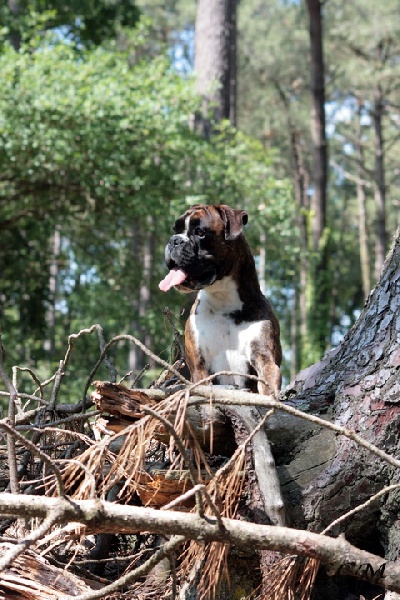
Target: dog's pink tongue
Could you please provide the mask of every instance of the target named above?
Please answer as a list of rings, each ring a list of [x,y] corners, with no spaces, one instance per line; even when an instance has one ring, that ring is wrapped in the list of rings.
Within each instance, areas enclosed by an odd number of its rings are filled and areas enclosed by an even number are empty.
[[[174,286],[181,284],[186,278],[186,273],[179,269],[172,269],[167,275],[159,284],[159,290],[166,292]]]

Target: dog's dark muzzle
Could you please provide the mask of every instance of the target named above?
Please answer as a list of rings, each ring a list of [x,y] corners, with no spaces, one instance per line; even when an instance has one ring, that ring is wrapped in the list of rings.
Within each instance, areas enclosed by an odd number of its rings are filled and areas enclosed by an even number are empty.
[[[193,290],[197,290],[209,285],[215,281],[217,277],[215,262],[212,256],[207,251],[202,251],[194,241],[187,237],[182,235],[173,235],[170,239],[165,249],[165,260],[166,264],[169,269],[178,269],[182,270],[188,275],[184,285]]]
[[[173,235],[165,249],[165,260],[168,268],[178,267],[184,269],[190,267],[196,261],[198,254],[196,247],[191,242],[189,238],[179,235]]]

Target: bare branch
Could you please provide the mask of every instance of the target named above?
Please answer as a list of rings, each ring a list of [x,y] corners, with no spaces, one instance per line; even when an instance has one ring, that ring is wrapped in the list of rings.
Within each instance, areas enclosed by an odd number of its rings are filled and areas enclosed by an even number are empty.
[[[188,405],[208,402],[208,399],[211,393],[219,405],[244,405],[268,408],[272,408],[283,411],[303,419],[332,430],[351,439],[368,450],[372,452],[391,465],[400,468],[400,461],[369,442],[359,435],[354,431],[338,425],[332,422],[314,415],[306,413],[297,409],[278,400],[271,399],[271,397],[259,394],[254,394],[240,390],[225,390],[214,386],[212,387],[200,386],[196,388],[198,394],[204,397],[203,402],[196,398],[192,398]],[[279,398],[285,399],[285,393],[281,392]]]
[[[146,354],[151,357],[154,361],[162,366],[172,373],[183,383],[190,384],[190,382],[178,371],[171,365],[152,352],[139,340],[133,336],[128,334],[124,335],[120,335],[113,338],[105,345],[97,362],[90,374],[86,385],[84,394],[85,396],[89,387],[109,348],[114,344],[120,341],[128,341],[136,345]]]
[[[359,505],[353,509],[349,511],[337,519],[336,519],[327,527],[320,533],[323,535],[325,535],[331,531],[335,527],[341,523],[347,520],[359,512],[367,508],[376,501],[383,496],[390,492],[400,488],[400,483],[388,486],[384,488],[372,496],[365,502]]]
[[[161,422],[173,438],[186,465],[190,475],[191,482],[194,488],[198,483],[196,473],[186,450],[183,443],[172,424],[168,420],[158,413],[147,406],[143,406],[142,408],[144,412],[148,414],[161,421]],[[204,514],[204,511],[200,492],[196,492],[196,501],[200,516]]]
[[[9,392],[9,399],[8,420],[11,430],[15,427],[16,409],[16,402],[18,398],[18,393],[8,375],[4,365],[5,353],[0,336],[0,376]],[[18,473],[16,455],[15,438],[9,431],[7,434],[7,449],[9,466],[10,484],[11,493],[19,493]]]
[[[55,506],[50,509],[42,524],[28,536],[17,543],[0,559],[0,572],[5,570],[14,560],[34,543],[43,537],[55,524],[62,516],[63,511]]]
[[[23,436],[19,433],[4,420],[0,422],[0,430],[2,429],[6,431],[7,435],[11,437],[15,440],[16,439],[33,453],[40,457],[43,461],[54,473],[56,478],[58,495],[63,496],[64,494],[64,485],[61,473],[59,469],[49,457],[49,456],[29,440]]]
[[[124,506],[98,500],[88,500],[74,501],[64,498],[54,498],[9,494],[5,493],[0,495],[0,515],[19,517],[47,517],[50,511],[59,511],[57,521],[61,523],[78,522],[87,526],[90,531],[114,533],[133,533],[138,531],[183,536],[187,539],[206,541],[216,541],[240,547],[251,547],[257,550],[266,549],[314,558],[324,564],[331,574],[338,573],[352,576],[373,582],[395,592],[400,592],[400,565],[359,549],[348,542],[342,537],[333,538],[311,532],[283,527],[256,524],[232,519],[222,518],[224,529],[219,528],[217,519],[209,516],[205,520],[197,514],[161,510],[132,506]]]
[[[287,398],[285,391],[281,392],[276,400],[269,396],[251,393],[244,390],[228,389],[221,386],[208,386],[197,384],[190,384],[190,390],[197,390],[189,399],[188,406],[203,404],[208,404],[211,396],[217,406],[238,405],[274,409],[282,411],[318,425],[332,430],[351,439],[394,467],[400,468],[400,460],[388,454],[373,444],[370,443],[354,431],[322,418],[302,411],[284,403]],[[153,397],[159,400],[167,397],[167,394],[160,390],[145,390],[149,397]],[[221,374],[232,373],[223,371],[215,374],[206,379],[211,379]]]
[[[174,536],[174,537],[161,546],[158,550],[154,552],[150,558],[144,563],[132,571],[130,571],[126,574],[107,586],[101,588],[102,589],[75,597],[75,600],[95,600],[118,590],[122,587],[149,573],[151,569],[165,557],[172,553],[177,547],[186,541],[184,536]],[[65,597],[65,600],[70,600],[70,597]]]
[[[371,190],[372,186],[371,182],[366,180],[367,179],[362,179],[346,170],[336,162],[332,160],[330,162],[330,166],[342,175],[347,179],[359,185],[366,187],[367,188]]]

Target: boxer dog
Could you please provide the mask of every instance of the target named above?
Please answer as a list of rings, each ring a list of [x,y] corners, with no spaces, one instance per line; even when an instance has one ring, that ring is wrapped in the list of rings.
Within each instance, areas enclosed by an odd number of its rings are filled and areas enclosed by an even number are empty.
[[[248,220],[246,211],[233,209],[226,205],[209,205],[199,204],[193,206],[177,219],[174,226],[174,232],[165,249],[165,259],[169,272],[159,286],[165,292],[174,287],[183,292],[199,291],[185,328],[186,361],[194,383],[211,374],[221,371],[230,371],[242,374],[232,376],[220,375],[214,383],[238,385],[266,395],[278,394],[281,384],[280,367],[282,355],[279,334],[279,324],[268,301],[261,292],[254,262],[248,243],[241,231]],[[257,375],[260,381],[256,382],[245,377],[250,374]]]

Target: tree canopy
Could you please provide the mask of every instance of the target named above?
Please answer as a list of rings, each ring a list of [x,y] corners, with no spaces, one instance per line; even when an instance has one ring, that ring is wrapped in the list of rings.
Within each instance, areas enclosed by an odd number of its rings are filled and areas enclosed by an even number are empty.
[[[286,373],[294,373],[320,356],[322,350],[312,342],[320,335],[312,304],[315,300],[313,266],[319,261],[312,243],[312,171],[307,14],[305,4],[251,1],[237,5],[237,129],[224,120],[215,127],[215,136],[203,140],[190,125],[201,104],[189,69],[193,52],[194,4],[173,0],[162,7],[152,1],[81,3],[22,1],[2,5],[1,86],[0,95],[1,142],[0,223],[2,239],[0,312],[5,343],[11,342],[10,363],[22,360],[35,367],[57,359],[62,335],[98,320],[108,329],[150,336],[158,352],[168,347],[162,310],[165,300],[155,286],[163,271],[163,248],[176,215],[189,204],[199,201],[229,203],[251,212],[247,234],[282,325]],[[338,342],[357,315],[376,276],[377,257],[386,246],[398,219],[397,167],[398,111],[396,23],[390,16],[395,9],[391,4],[383,7],[360,0],[358,7],[343,7],[332,0],[323,9],[326,74],[327,136],[330,162],[326,228],[321,239],[329,254],[329,267],[325,274],[324,343],[327,349]],[[166,300],[177,314],[186,300],[172,292]],[[382,26],[370,34],[371,25],[379,20]],[[363,27],[352,26],[361,14]],[[15,33],[21,40],[16,51]]]
[[[168,344],[161,311],[166,301],[156,289],[163,272],[163,249],[176,216],[189,204],[201,201],[242,205],[254,212],[252,235],[256,251],[257,233],[267,222],[272,229],[268,243],[271,259],[281,266],[280,248],[285,239],[290,247],[290,222],[293,211],[288,180],[273,177],[273,156],[265,154],[261,145],[223,122],[213,140],[205,141],[190,128],[190,118],[199,104],[191,79],[183,79],[172,67],[166,54],[148,56],[145,49],[149,41],[147,26],[142,23],[130,37],[128,47],[121,51],[116,43],[78,51],[64,40],[55,41],[51,32],[35,53],[7,48],[0,56],[3,83],[0,95],[0,117],[2,125],[0,205],[2,237],[1,269],[3,282],[1,299],[2,329],[5,344],[13,349],[9,359],[37,366],[44,360],[57,360],[58,342],[65,334],[97,321],[110,331],[129,332],[133,321],[142,333],[142,326],[152,337],[155,350],[160,351]],[[140,313],[140,288],[148,286],[152,301]],[[176,293],[166,300],[175,309],[181,299]],[[150,253],[148,266],[144,267],[145,253]],[[54,246],[55,232],[60,241]]]

